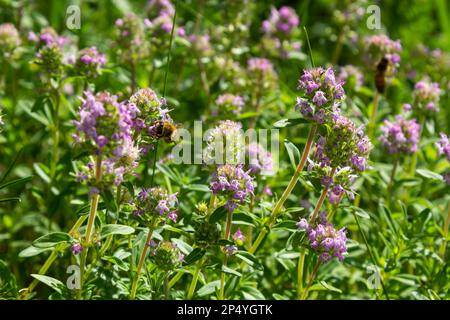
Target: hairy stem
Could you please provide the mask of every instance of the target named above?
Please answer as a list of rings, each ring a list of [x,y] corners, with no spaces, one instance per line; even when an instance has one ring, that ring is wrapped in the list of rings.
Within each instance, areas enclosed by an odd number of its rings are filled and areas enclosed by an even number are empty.
[[[199,259],[199,261],[197,262],[195,270],[189,287],[187,297],[188,300],[191,300],[194,295],[198,279],[199,274],[203,263],[203,259]]]
[[[133,281],[130,294],[130,299],[133,300],[135,299],[137,290],[137,284],[140,277],[141,272],[146,256],[149,244],[152,238],[153,233],[155,226],[155,225],[154,221],[151,225],[142,251],[140,257],[136,271],[136,274],[133,280]]]
[[[231,231],[231,227],[232,221],[233,211],[228,211],[227,218],[225,233],[225,239],[229,241]],[[224,300],[224,290],[225,278],[225,274],[223,271],[221,272],[220,283],[219,300]],[[223,262],[223,266],[226,266],[227,264],[228,259],[228,255],[225,253]]]
[[[307,140],[306,144],[303,151],[302,157],[298,166],[288,185],[284,191],[282,195],[277,202],[268,221],[260,232],[258,236],[249,251],[252,255],[256,251],[266,235],[275,223],[277,218],[280,213],[285,201],[291,193],[296,184],[301,173],[306,163],[314,138],[315,134],[317,130],[317,125],[313,125],[310,129]]]
[[[313,271],[310,276],[308,283],[305,289],[300,297],[300,300],[304,300],[307,298],[309,291],[310,288],[313,282],[317,275],[317,273],[321,263],[320,259],[319,259],[316,264]]]
[[[300,253],[298,264],[297,273],[297,299],[300,299],[303,291],[303,273],[305,258],[305,254],[306,254],[304,250],[303,249]]]

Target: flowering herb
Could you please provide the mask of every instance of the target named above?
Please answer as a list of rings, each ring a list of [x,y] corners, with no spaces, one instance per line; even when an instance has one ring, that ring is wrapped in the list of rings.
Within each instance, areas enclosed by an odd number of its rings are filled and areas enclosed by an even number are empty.
[[[340,261],[343,261],[347,251],[346,242],[347,242],[346,229],[344,228],[337,230],[331,223],[327,221],[324,214],[322,213],[320,222],[315,226],[311,226],[303,217],[297,224],[298,229],[306,232],[310,248],[318,255],[321,262],[326,263],[335,257]]]
[[[213,177],[210,186],[211,191],[216,195],[219,195],[225,197],[227,211],[233,212],[237,205],[245,203],[247,197],[254,193],[254,188],[252,179],[247,172],[244,171],[240,165],[235,166],[227,164],[218,167],[215,173],[213,173]]]
[[[383,146],[387,149],[390,154],[412,154],[416,152],[418,146],[420,130],[420,126],[415,119],[409,120],[404,119],[401,115],[398,115],[393,123],[388,120],[384,120],[384,124],[381,128],[382,133],[380,140]]]
[[[298,97],[296,107],[305,118],[315,123],[322,124],[329,122],[340,112],[339,108],[342,102],[345,97],[345,93],[343,87],[343,82],[336,80],[334,72],[332,68],[324,69],[320,67],[307,70],[305,70],[299,81],[298,89],[302,91],[304,97]]]
[[[76,67],[79,74],[89,77],[96,78],[101,72],[101,67],[106,64],[106,58],[104,54],[99,53],[96,47],[91,47],[80,50],[76,63]]]

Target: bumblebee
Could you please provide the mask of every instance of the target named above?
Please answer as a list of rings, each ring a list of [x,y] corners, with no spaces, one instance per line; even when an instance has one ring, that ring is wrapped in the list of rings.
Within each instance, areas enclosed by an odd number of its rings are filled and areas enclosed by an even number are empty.
[[[164,120],[166,121],[157,121],[155,127],[156,125],[156,135],[158,138],[162,138],[167,142],[176,142],[176,137],[177,129],[179,126],[174,124],[170,121]]]
[[[386,76],[385,74],[388,68],[389,62],[387,58],[383,57],[379,62],[377,65],[377,72],[375,75],[375,85],[378,92],[382,94],[385,90],[386,84]]]

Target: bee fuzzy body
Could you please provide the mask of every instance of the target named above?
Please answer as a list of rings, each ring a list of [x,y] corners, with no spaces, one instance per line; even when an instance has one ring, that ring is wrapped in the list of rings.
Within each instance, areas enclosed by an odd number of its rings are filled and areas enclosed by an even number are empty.
[[[388,58],[384,57],[378,62],[377,67],[377,72],[375,75],[375,85],[378,92],[382,94],[385,90],[386,84],[386,72],[388,68],[389,64]]]

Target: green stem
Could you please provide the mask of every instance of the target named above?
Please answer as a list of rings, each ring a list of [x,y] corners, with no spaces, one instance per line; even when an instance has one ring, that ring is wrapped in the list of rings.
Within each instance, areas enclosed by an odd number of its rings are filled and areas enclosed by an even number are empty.
[[[92,233],[94,228],[94,224],[99,200],[99,194],[95,193],[92,198],[87,227],[86,228],[85,238],[84,245],[84,249],[81,255],[80,262],[80,289],[78,295],[80,299],[82,296],[83,287],[85,279],[85,275],[84,272],[89,248],[91,244],[92,237]],[[98,183],[101,179],[102,173],[102,166],[101,155],[96,156],[96,167],[95,172],[96,180]]]
[[[190,300],[191,300],[194,295],[198,279],[199,274],[203,263],[203,259],[200,259],[197,263],[188,291],[187,299]]]
[[[260,232],[258,236],[249,251],[252,255],[256,251],[266,235],[272,227],[276,221],[286,200],[291,193],[296,184],[301,173],[306,163],[314,138],[315,134],[317,130],[317,125],[310,126],[310,129],[306,144],[303,151],[302,157],[298,166],[288,185],[284,191],[282,195],[277,202],[268,221]]]
[[[375,91],[373,102],[373,106],[371,116],[370,114],[370,118],[368,126],[368,136],[370,140],[373,140],[375,130],[377,111],[378,110],[379,98],[380,95],[378,91]]]
[[[313,282],[316,277],[317,273],[321,263],[320,259],[319,259],[316,264],[313,271],[310,276],[307,286],[300,297],[300,300],[304,300],[307,298],[309,291],[310,288]]]
[[[450,202],[448,208],[447,216],[444,223],[444,228],[443,232],[444,234],[442,243],[440,247],[439,253],[440,255],[444,260],[445,262],[445,256],[447,241],[449,228],[450,220]]]
[[[231,232],[231,228],[233,213],[233,211],[228,211],[227,218],[225,233],[225,240],[229,240]],[[224,292],[225,278],[225,274],[223,271],[221,272],[220,283],[219,300],[224,300]],[[228,257],[226,253],[224,255],[223,266],[227,266]]]
[[[392,170],[391,173],[389,183],[387,187],[387,189],[386,200],[388,208],[389,208],[390,205],[392,188],[394,183],[396,171],[398,166],[398,157],[395,157]]]
[[[170,291],[169,280],[169,275],[171,274],[167,273],[164,278],[164,300],[168,300],[169,298]]]
[[[138,264],[136,271],[136,274],[133,280],[132,286],[131,288],[130,299],[133,300],[135,299],[137,290],[137,284],[140,277],[141,272],[146,256],[149,244],[152,238],[153,233],[155,226],[155,222],[152,222],[149,229],[145,244],[144,245]]]
[[[92,233],[94,226],[95,219],[98,206],[99,198],[99,194],[95,193],[92,198],[88,222],[85,235],[86,243],[89,246],[91,242]],[[99,155],[96,159],[96,178],[97,182],[99,182],[101,178],[101,164],[102,166],[101,156]]]
[[[304,250],[301,250],[298,263],[297,274],[297,299],[299,300],[303,291],[303,273],[305,258],[305,254],[306,254]]]
[[[169,45],[167,56],[167,60],[165,74],[164,78],[163,97],[166,97],[166,86],[167,82],[168,74],[171,58],[171,51],[173,39],[175,24],[176,24],[177,8],[176,6],[177,4],[176,2],[174,3],[175,9],[174,14],[172,22],[172,27],[170,36]]]
[[[55,180],[56,172],[56,168],[58,163],[59,155],[59,139],[60,135],[59,130],[59,116],[60,102],[60,98],[58,90],[57,89],[54,95],[55,103],[55,105],[53,118],[52,137],[52,159],[51,164],[50,175],[53,185]]]
[[[178,271],[176,275],[169,281],[169,288],[172,288],[179,280],[184,274],[184,272],[182,271]]]

